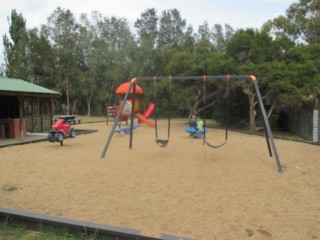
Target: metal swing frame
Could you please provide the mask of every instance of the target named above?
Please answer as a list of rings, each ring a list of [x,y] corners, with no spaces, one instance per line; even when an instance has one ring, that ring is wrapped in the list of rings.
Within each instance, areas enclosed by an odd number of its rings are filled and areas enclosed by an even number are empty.
[[[265,135],[266,140],[269,154],[270,158],[274,155],[278,169],[278,172],[282,174],[283,172],[282,165],[281,165],[277,149],[274,140],[273,136],[266,112],[264,106],[256,77],[253,75],[227,75],[228,79],[249,79],[253,84],[255,92],[257,97],[258,103],[263,119]],[[105,145],[101,154],[101,158],[104,158],[110,143],[118,122],[120,118],[122,112],[124,108],[124,104],[128,97],[132,88],[133,90],[133,100],[131,118],[131,127],[129,147],[130,149],[132,148],[133,134],[133,121],[134,117],[133,113],[136,94],[136,83],[138,80],[143,81],[149,81],[154,79],[156,77],[138,77],[131,79],[129,87],[124,98],[123,104],[121,104],[119,112],[115,119],[114,123],[107,139]],[[209,79],[225,79],[226,75],[217,75],[211,76],[179,76],[161,77],[157,77],[157,80],[166,80],[170,79],[179,80],[203,80],[204,78]]]

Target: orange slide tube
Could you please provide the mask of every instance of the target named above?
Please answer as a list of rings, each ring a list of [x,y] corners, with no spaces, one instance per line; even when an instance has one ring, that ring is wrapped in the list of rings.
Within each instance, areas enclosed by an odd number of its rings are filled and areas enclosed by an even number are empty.
[[[143,116],[147,119],[151,116],[155,109],[155,104],[154,103],[150,103],[147,109],[144,113]]]
[[[149,126],[151,127],[155,127],[155,124],[147,119],[142,115],[138,113],[134,115],[136,116],[136,117],[140,119],[141,122],[145,123]]]

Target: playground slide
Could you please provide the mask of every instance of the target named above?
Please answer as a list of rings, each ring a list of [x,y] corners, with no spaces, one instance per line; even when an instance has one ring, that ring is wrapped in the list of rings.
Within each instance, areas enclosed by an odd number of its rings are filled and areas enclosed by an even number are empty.
[[[141,122],[148,124],[147,125],[151,127],[155,127],[155,124],[152,122],[148,120],[142,115],[138,113],[134,115],[139,118]]]
[[[155,109],[155,104],[154,103],[150,103],[147,109],[144,113],[143,116],[147,119],[151,116]]]

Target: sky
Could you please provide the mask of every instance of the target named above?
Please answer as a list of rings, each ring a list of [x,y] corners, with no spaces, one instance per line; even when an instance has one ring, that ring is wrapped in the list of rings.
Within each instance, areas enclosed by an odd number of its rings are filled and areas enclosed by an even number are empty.
[[[133,32],[134,31],[133,24],[140,16],[144,11],[150,8],[155,8],[159,17],[162,11],[176,8],[180,13],[182,18],[186,20],[187,25],[192,25],[195,32],[206,20],[211,28],[215,24],[230,24],[235,30],[241,28],[255,28],[260,29],[263,23],[280,15],[285,15],[287,10],[290,5],[299,0],[111,0],[21,0],[1,0],[0,17],[0,33],[1,37],[0,48],[0,64],[3,63],[3,45],[2,38],[4,34],[8,34],[9,25],[8,20],[13,9],[16,9],[17,13],[21,13],[26,20],[27,28],[39,27],[43,24],[47,24],[47,19],[58,6],[65,10],[69,9],[74,15],[78,19],[81,13],[86,13],[89,15],[94,10],[100,12],[103,16],[112,17],[112,16],[126,18],[129,22]]]

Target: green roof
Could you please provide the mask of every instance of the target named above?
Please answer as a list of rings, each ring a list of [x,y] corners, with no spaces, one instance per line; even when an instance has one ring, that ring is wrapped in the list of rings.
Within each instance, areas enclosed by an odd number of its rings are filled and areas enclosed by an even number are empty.
[[[8,91],[26,93],[30,93],[45,94],[49,94],[62,95],[59,93],[54,91],[37,85],[20,79],[8,78],[6,78],[0,77],[0,92],[3,91]]]

